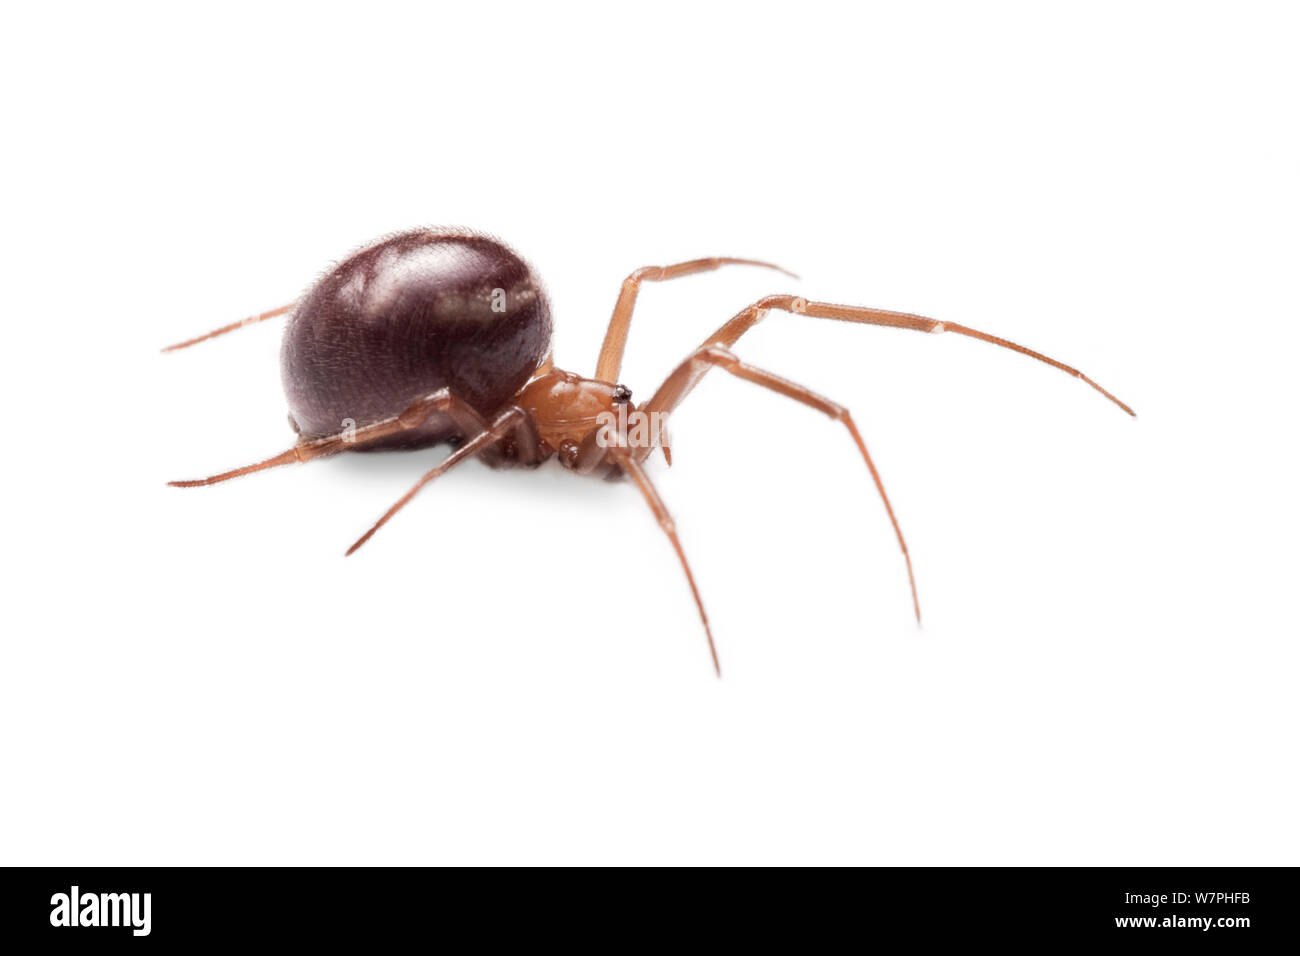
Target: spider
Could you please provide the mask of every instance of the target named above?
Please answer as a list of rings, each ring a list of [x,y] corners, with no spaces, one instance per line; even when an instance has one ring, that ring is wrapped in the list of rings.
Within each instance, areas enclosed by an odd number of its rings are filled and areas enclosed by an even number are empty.
[[[528,264],[496,238],[468,230],[420,228],[387,237],[364,247],[327,272],[299,300],[164,349],[178,350],[240,327],[290,313],[281,349],[281,374],[296,444],[272,458],[203,479],[168,483],[179,488],[211,484],[261,470],[341,452],[423,448],[446,442],[454,449],[387,510],[346,552],[350,556],[429,482],[476,455],[491,467],[538,465],[554,456],[572,472],[632,479],[672,544],[697,606],[715,672],[721,676],[720,662],[704,605],[669,512],[644,467],[656,447],[671,465],[671,447],[662,429],[625,429],[630,418],[656,425],[676,409],[706,373],[715,367],[821,412],[843,424],[863,458],[903,552],[917,622],[921,613],[906,543],[876,467],[849,410],[819,394],[740,359],[731,347],[771,310],[824,319],[968,336],[1038,359],[1083,380],[1132,416],[1133,410],[1080,371],[1018,344],[966,327],[913,314],[814,301],[795,295],[769,295],[747,306],[710,335],[676,367],[645,405],[638,409],[618,379],[635,302],[642,282],[668,280],[732,265],[749,265],[794,275],[766,261],[720,256],[634,270],[622,283],[592,378],[555,368],[550,351],[552,319],[544,288]]]

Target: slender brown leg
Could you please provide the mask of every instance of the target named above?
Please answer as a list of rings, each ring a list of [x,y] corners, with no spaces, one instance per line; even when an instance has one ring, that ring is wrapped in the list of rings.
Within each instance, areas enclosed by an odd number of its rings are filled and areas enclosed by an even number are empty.
[[[594,379],[614,384],[619,374],[633,311],[641,281],[663,281],[701,272],[715,270],[724,265],[738,264],[758,266],[776,270],[794,278],[794,274],[776,265],[763,261],[738,258],[714,257],[688,261],[666,266],[647,266],[633,272],[623,282],[600,353]]]
[[[796,314],[842,321],[900,328],[931,333],[953,332],[1006,348],[1053,366],[1082,380],[1134,417],[1135,413],[1129,406],[1080,371],[1059,361],[1010,341],[953,323],[940,321],[914,314],[812,301],[797,296],[773,295],[760,300],[743,310],[703,341],[702,346],[717,344],[729,347],[766,315],[769,310],[776,309]]]
[[[255,324],[264,320],[285,314],[293,309],[297,303],[293,302],[287,305],[243,319],[194,338],[167,347],[161,350],[167,352],[184,348],[248,325]]]
[[[486,430],[480,432],[456,449],[438,465],[429,471],[376,521],[367,532],[348,548],[346,555],[351,555],[367,541],[403,507],[428,483],[464,460],[477,454],[493,443],[507,437],[512,431],[525,423],[526,413],[516,406],[511,406],[496,417]]]
[[[912,565],[904,538],[879,474],[851,415],[847,409],[802,386],[744,362],[723,345],[706,344],[691,355],[673,371],[643,410],[649,414],[656,413],[669,414],[679,405],[703,376],[713,367],[720,367],[738,377],[769,389],[822,412],[845,425],[862,455],[883,502],[905,559],[917,622],[920,623],[920,611]],[[637,449],[637,456],[645,458],[652,448]]]
[[[620,448],[607,448],[609,454],[635,482],[673,546],[686,576],[705,630],[709,648],[716,675],[720,678],[720,664],[711,630],[698,588],[676,532],[675,523],[646,472],[633,456]]]
[[[459,426],[473,432],[488,428],[487,423],[473,408],[444,388],[416,401],[399,415],[353,429],[347,429],[331,435],[301,441],[295,446],[272,458],[203,479],[168,482],[173,487],[191,487],[213,484],[280,465],[302,462],[343,451],[350,445],[401,433],[423,425],[435,412],[444,412],[452,416]]]

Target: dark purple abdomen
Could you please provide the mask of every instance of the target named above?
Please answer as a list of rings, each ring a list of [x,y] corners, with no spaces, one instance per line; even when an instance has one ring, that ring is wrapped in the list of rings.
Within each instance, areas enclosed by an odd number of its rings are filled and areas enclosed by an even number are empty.
[[[550,349],[551,327],[550,309],[542,287],[525,262],[498,241],[467,232],[416,230],[380,242],[351,256],[318,281],[304,296],[286,327],[280,366],[292,424],[307,439],[340,432],[350,421],[359,427],[401,413],[415,400],[447,386],[487,419],[506,405],[531,376]],[[370,448],[421,447],[450,439],[460,432],[441,414],[419,430],[366,446]]]

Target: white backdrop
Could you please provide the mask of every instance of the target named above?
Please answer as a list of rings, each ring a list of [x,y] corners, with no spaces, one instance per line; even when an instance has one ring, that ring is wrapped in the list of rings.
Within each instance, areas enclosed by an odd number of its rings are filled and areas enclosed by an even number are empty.
[[[36,864],[367,863],[807,863],[1296,864],[1296,366],[1298,173],[1296,21],[1285,5],[792,5],[695,3],[639,7],[451,4],[290,8],[232,4],[206,16],[160,5],[11,15],[1,59],[11,140],[5,156],[5,628],[0,643],[0,862]],[[288,300],[353,247],[394,229],[444,222],[500,234],[546,277],[556,318],[557,363],[590,374],[620,280],[631,268],[713,254],[772,258],[803,281],[743,268],[645,287],[622,376],[641,400],[704,334],[759,295],[775,292],[921,312],[1017,340],[1080,367],[1138,409],[1136,421],[1057,370],[970,340],[772,315],[737,352],[851,407],[876,457],[914,555],[924,620],[914,626],[900,553],[853,445],[833,421],[718,373],[673,418],[675,466],[651,468],[692,558],[719,644],[725,677],[714,679],[696,612],[671,550],[632,486],[467,465],[434,484],[353,558],[342,552],[440,453],[342,457],[191,491],[163,486],[262,458],[289,446],[274,320],[174,356],[159,347]]]

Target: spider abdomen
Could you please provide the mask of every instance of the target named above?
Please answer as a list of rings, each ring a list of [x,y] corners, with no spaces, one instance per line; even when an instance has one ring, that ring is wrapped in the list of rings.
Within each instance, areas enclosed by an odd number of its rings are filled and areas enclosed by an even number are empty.
[[[325,274],[301,299],[286,329],[281,352],[282,380],[294,429],[309,440],[398,415],[416,400],[445,386],[487,418],[505,406],[533,374],[550,349],[552,321],[544,290],[527,263],[496,239],[468,232],[420,229],[400,234],[362,249]],[[446,415],[436,414],[421,428],[356,448],[424,447],[456,437],[461,433]]]

